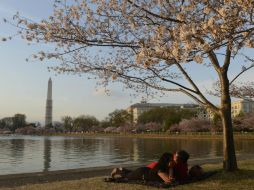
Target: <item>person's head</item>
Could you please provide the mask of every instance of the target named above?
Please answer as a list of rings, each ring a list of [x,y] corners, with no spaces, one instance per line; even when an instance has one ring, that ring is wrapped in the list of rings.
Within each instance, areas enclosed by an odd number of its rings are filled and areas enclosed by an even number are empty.
[[[173,154],[166,152],[164,153],[163,153],[159,159],[156,168],[155,166],[155,170],[167,170],[169,165],[169,163],[173,161]]]
[[[203,176],[204,172],[202,167],[198,165],[196,165],[192,166],[189,170],[189,176],[193,179],[199,179]]]
[[[177,151],[174,155],[174,161],[177,163],[182,162],[183,163],[187,163],[188,160],[190,155],[184,150],[179,150],[181,151]]]

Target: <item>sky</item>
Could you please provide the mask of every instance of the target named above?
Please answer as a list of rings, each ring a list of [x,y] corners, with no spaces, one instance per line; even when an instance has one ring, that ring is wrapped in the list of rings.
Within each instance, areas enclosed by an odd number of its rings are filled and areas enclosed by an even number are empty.
[[[36,44],[28,46],[26,42],[17,37],[12,40],[5,42],[0,42],[0,119],[4,117],[11,116],[17,113],[26,114],[28,123],[38,121],[44,123],[47,88],[48,79],[51,77],[53,82],[53,120],[58,121],[64,116],[68,115],[74,117],[81,115],[92,115],[101,120],[105,118],[108,114],[116,109],[124,109],[133,104],[141,101],[141,97],[135,98],[129,96],[129,91],[123,91],[122,84],[112,85],[110,96],[106,95],[102,88],[96,89],[96,81],[88,80],[84,76],[80,77],[76,75],[57,75],[53,72],[48,72],[47,67],[55,63],[51,61],[39,62],[25,62],[28,57],[46,46]],[[15,34],[16,29],[12,26],[4,23],[3,18],[11,19],[16,12],[25,17],[38,21],[51,15],[52,11],[52,0],[0,0],[0,38]],[[207,67],[203,72],[198,64],[191,67],[191,72],[199,86],[204,89],[208,88],[216,78],[213,71]],[[151,99],[150,102],[171,103],[193,103],[193,100],[183,95],[175,93],[170,93],[164,97]],[[239,64],[243,60],[236,60],[236,64],[232,68],[232,76],[238,72]],[[240,80],[252,79],[254,72],[250,71]],[[211,100],[216,103],[219,101],[211,96]]]

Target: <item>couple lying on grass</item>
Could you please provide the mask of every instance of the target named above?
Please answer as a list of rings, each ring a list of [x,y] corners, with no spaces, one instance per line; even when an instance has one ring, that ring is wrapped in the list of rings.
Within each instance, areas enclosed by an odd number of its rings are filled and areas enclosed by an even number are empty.
[[[111,174],[111,179],[115,179],[116,176],[120,176],[120,178],[130,181],[133,180],[137,180],[152,181],[163,182],[167,184],[176,183],[184,183],[192,179],[196,179],[203,175],[203,169],[199,166],[194,166],[188,170],[188,164],[187,162],[189,158],[189,154],[183,150],[181,150],[173,154],[167,152],[163,154],[157,162],[153,162],[144,167],[137,168],[137,169],[132,171],[125,168],[114,168]]]

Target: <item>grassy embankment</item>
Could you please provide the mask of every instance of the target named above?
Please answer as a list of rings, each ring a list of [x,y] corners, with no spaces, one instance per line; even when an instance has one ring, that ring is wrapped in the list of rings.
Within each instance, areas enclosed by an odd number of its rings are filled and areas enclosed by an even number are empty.
[[[217,174],[203,181],[198,182],[190,184],[178,186],[173,188],[175,190],[198,190],[202,189],[209,190],[226,190],[230,189],[235,190],[254,190],[254,160],[249,160],[247,161],[240,161],[239,166],[240,170],[234,173],[229,173],[221,171]],[[94,178],[86,178],[79,180],[66,181],[49,183],[41,184],[28,185],[20,187],[12,188],[0,188],[0,190],[20,189],[31,190],[40,190],[44,189],[51,190],[120,190],[118,189],[125,190],[155,190],[159,188],[157,188],[131,184],[120,184],[106,183],[102,181],[103,177],[98,177]],[[221,164],[214,164],[210,165],[204,165],[205,170],[216,170],[222,168]]]

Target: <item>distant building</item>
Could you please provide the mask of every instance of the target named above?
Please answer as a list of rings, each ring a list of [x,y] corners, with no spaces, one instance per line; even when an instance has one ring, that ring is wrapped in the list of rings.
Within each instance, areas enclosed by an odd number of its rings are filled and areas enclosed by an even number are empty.
[[[250,99],[245,99],[237,101],[231,103],[231,111],[232,117],[235,117],[242,113],[254,113],[254,101]]]
[[[179,108],[188,108],[195,109],[197,110],[196,117],[200,119],[208,120],[212,120],[214,116],[214,112],[209,109],[207,109],[196,104],[182,104],[162,103],[152,103],[140,102],[142,103],[138,103],[134,104],[127,108],[127,111],[132,114],[134,123],[137,123],[138,119],[141,114],[154,108],[172,107]],[[232,102],[231,107],[232,117],[235,117],[242,113],[254,113],[254,101],[245,99],[244,100],[236,101],[237,102]]]
[[[137,123],[138,119],[141,114],[154,108],[163,108],[167,107],[182,108],[192,108],[190,109],[196,108],[199,106],[195,104],[182,104],[164,103],[152,103],[140,102],[142,103],[138,103],[134,104],[127,108],[127,111],[132,114],[134,124],[135,123]]]
[[[209,109],[207,109],[203,107],[198,107],[197,111],[196,116],[198,119],[207,120],[212,120],[214,116],[214,112]]]
[[[231,103],[231,113],[232,117],[235,117],[242,113],[254,113],[254,101],[249,99],[245,99],[237,101]],[[197,115],[198,118],[208,120],[212,120],[214,116],[214,114],[211,110],[200,107],[198,110]]]
[[[53,106],[52,93],[52,82],[51,78],[49,78],[48,83],[47,95],[46,106],[45,121],[45,126],[52,125],[52,110]]]

